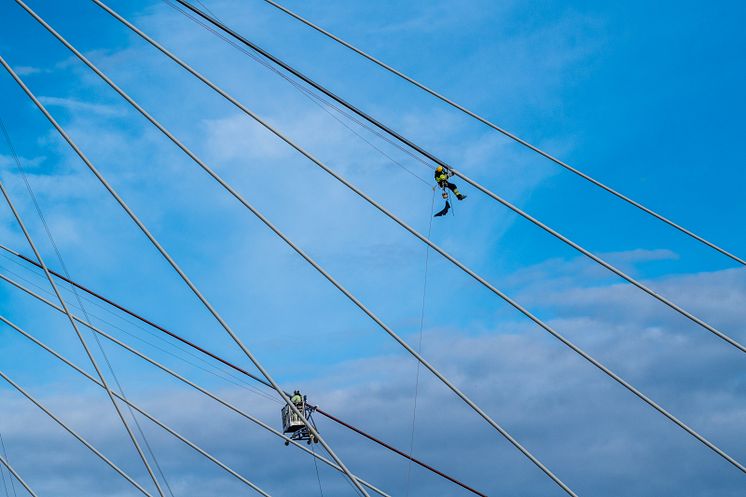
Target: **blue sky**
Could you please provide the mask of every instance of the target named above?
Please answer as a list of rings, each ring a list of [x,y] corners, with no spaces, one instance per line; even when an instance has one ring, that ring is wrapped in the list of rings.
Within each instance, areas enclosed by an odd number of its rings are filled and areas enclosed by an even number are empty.
[[[738,3],[462,2],[313,2],[285,4],[472,109],[740,256],[746,254],[743,152],[738,145],[744,135],[744,7]],[[301,387],[323,407],[406,449],[411,435],[415,364],[397,345],[231,198],[16,5],[7,1],[0,9],[0,53],[16,69],[286,389]],[[680,496],[743,495],[745,476],[570,352],[436,254],[430,257],[422,352],[581,495]],[[204,0],[211,9],[233,27],[510,200],[742,342],[746,277],[740,267],[335,45],[258,0]],[[85,0],[29,3],[43,16],[407,340],[417,343],[426,252],[420,243]],[[433,222],[432,239],[507,292],[742,462],[745,458],[746,380],[739,353],[472,189],[463,187],[469,198],[456,206],[455,216]],[[0,110],[72,276],[247,367],[247,361],[6,74],[0,77]],[[273,74],[156,1],[113,1],[109,4],[420,231],[428,231],[432,190],[375,151]],[[315,495],[319,489],[310,460],[122,351],[106,348],[129,395],[275,495]],[[422,373],[413,453],[492,495],[562,495],[556,487],[437,382]],[[125,483],[7,387],[0,392],[7,414],[0,423],[11,460],[41,496],[134,495]],[[103,395],[8,328],[2,328],[3,371],[30,389],[145,485],[148,481]],[[409,487],[404,462],[322,421],[321,431],[354,471],[394,495],[462,495],[458,489],[414,467]],[[209,374],[152,346],[192,359],[109,311],[85,303],[98,325],[277,426],[279,405]],[[177,496],[244,495],[240,484],[143,422]],[[4,283],[0,288],[3,315],[88,367],[66,320]],[[59,266],[4,144],[0,151],[3,178],[49,264]],[[30,253],[7,208],[3,209],[0,243]],[[47,288],[42,276],[2,257],[0,273]],[[337,474],[320,467],[324,495],[350,495],[351,490]],[[428,180],[430,171],[400,152],[368,135],[367,139]]]

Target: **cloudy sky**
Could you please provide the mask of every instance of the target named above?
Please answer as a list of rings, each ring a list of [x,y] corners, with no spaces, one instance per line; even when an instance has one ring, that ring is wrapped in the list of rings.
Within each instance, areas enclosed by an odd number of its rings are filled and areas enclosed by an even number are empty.
[[[580,496],[740,496],[746,492],[746,476],[440,257],[338,182],[153,49],[89,0],[29,1],[30,5],[396,331],[428,358]],[[746,9],[740,2],[597,2],[449,0],[397,2],[287,0],[286,5],[503,126],[740,256],[746,254],[743,135]],[[420,371],[414,424],[416,364],[397,344],[12,1],[0,5],[0,51],[284,388],[302,388],[315,404],[391,443],[422,459],[491,496],[564,496],[550,480],[431,375]],[[743,354],[466,185],[453,216],[432,221],[430,169],[353,123],[338,119],[272,72],[158,0],[110,0],[110,5],[356,185],[532,311],[739,461],[746,462],[746,377]],[[736,263],[624,204],[292,20],[261,0],[202,0],[208,8],[232,27],[536,216],[740,342],[746,341],[746,273]],[[250,363],[7,74],[0,75],[0,113],[71,276],[250,370]],[[113,344],[102,342],[128,398],[273,495],[354,495],[345,478],[312,458]],[[8,384],[2,382],[0,430],[10,462],[40,496],[128,496],[140,494]],[[0,332],[3,371],[147,488],[153,487],[104,392],[5,325]],[[280,406],[270,391],[245,382],[98,302],[83,300],[84,310],[98,326],[277,428]],[[394,496],[472,495],[319,417],[320,432],[354,472]],[[139,419],[175,497],[252,495],[252,490],[145,419]],[[7,283],[1,283],[1,314],[92,373],[80,344],[63,316]],[[50,267],[61,266],[4,139],[0,144],[0,175]],[[0,273],[51,299],[43,274],[10,255],[0,254]],[[26,254],[32,253],[6,205],[1,208],[0,243]],[[25,492],[5,474],[0,495]],[[85,335],[101,362],[104,358],[90,335]],[[71,291],[63,290],[72,307],[79,305]]]

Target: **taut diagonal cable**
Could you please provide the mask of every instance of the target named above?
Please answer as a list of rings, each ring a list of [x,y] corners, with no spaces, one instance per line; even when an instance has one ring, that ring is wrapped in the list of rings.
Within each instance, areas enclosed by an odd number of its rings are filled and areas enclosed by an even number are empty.
[[[13,481],[13,477],[10,471],[7,480],[5,474],[5,468],[0,468],[0,476],[2,477],[2,481],[5,497],[10,497],[10,493],[8,487],[8,480]],[[7,461],[8,459],[7,453],[5,450],[5,446],[3,437],[0,431],[0,442],[2,445],[2,455]],[[13,488],[14,492],[15,495],[15,488]]]
[[[263,0],[267,3],[370,61],[389,72],[417,87],[452,107],[477,120],[523,146],[537,153],[558,165],[618,198],[696,240],[728,257],[742,265],[746,265],[746,260],[741,258],[689,230],[651,209],[601,182],[534,145],[448,98],[394,68],[324,29],[289,9],[272,0]]]
[[[6,459],[4,456],[0,455],[0,462],[9,472],[11,476],[10,478],[12,482],[14,476],[32,497],[39,497],[30,487],[25,481],[15,470]],[[14,493],[15,495],[15,488]]]
[[[2,455],[9,464],[9,459],[4,437],[0,433],[0,447],[2,450]],[[16,489],[13,477],[12,476],[8,479],[10,480],[11,487],[14,497],[17,497]],[[7,494],[7,488],[6,491]]]
[[[135,108],[234,197],[239,201],[278,236],[282,239],[343,293],[411,354],[419,361],[481,417],[569,495],[577,496],[570,488],[472,400],[419,354],[315,261],[247,201],[232,187],[228,184],[211,168],[200,159],[82,54],[34,12],[20,0],[15,1],[28,12],[46,29]],[[152,236],[127,206],[127,212],[185,281],[226,330],[242,348],[253,362],[254,358],[228,326],[181,270],[175,262]],[[290,407],[303,419],[295,406],[267,374],[262,367],[255,362],[258,368]],[[87,158],[83,160],[114,196],[114,191]],[[38,99],[33,97],[34,102],[45,114],[50,121],[56,123]],[[349,472],[348,477],[359,491],[366,492]],[[293,147],[298,148],[292,141],[277,132],[272,131]],[[306,422],[306,425],[315,436],[317,432],[311,423]],[[24,91],[32,98],[33,93],[23,84]],[[13,78],[22,85],[22,80],[12,71]],[[117,193],[116,197],[125,208],[126,204]],[[333,456],[330,448],[320,439],[326,450]],[[76,151],[82,159],[86,156],[76,147]],[[340,467],[347,468],[335,457]],[[255,116],[265,127],[269,125]],[[318,160],[312,159],[318,164],[325,168]],[[2,64],[11,70],[7,64]],[[72,143],[68,136],[68,143]]]
[[[246,45],[259,54],[326,95],[402,143],[414,150],[434,163],[450,169],[454,174],[512,211],[579,252],[675,311],[746,354],[746,346],[716,328],[652,289],[644,284],[549,226],[469,177],[446,162],[413,142],[360,109],[345,100],[283,61],[231,29],[213,17],[206,14],[183,0],[174,0]],[[427,165],[432,168],[432,164],[422,161]],[[301,87],[300,91],[309,91]],[[98,4],[97,0],[91,0]]]
[[[55,253],[61,268],[69,279],[69,271],[50,228],[40,204],[28,178],[25,169],[15,148],[9,132],[0,116],[0,131],[4,136],[18,171],[25,185],[46,234]],[[131,416],[137,430],[140,435],[153,462],[170,495],[174,497],[171,486],[147,437],[132,409],[128,407]],[[99,350],[119,392],[125,396],[124,390],[109,358],[98,337],[94,335],[95,342]],[[71,285],[70,289],[86,319],[90,320],[76,287]]]
[[[220,325],[266,379],[271,383],[273,388],[294,413],[302,420],[310,433],[316,437],[325,449],[335,461],[344,471],[347,477],[362,495],[369,497],[368,493],[359,483],[347,467],[313,426],[290,400],[273,378],[222,317],[160,243],[155,238],[134,212],[101,174],[53,117],[1,56],[0,62],[19,85],[86,165],[153,245],[161,254]],[[86,61],[88,60],[22,1],[15,1],[78,57]]]
[[[193,342],[127,308],[105,296],[79,283],[64,276],[50,268],[50,273],[54,276],[77,288],[91,296],[117,309],[127,315],[149,326],[210,358],[240,374],[270,388],[272,387],[266,380],[258,376]],[[453,477],[391,445],[325,411],[325,410],[318,406],[314,406],[315,412],[338,424],[395,453],[413,462],[421,467],[450,481],[477,495],[484,495],[478,491]],[[34,261],[26,256],[0,244],[0,250],[5,251],[33,265],[38,267]],[[11,279],[0,274],[0,278],[22,290],[28,292],[26,288],[19,285]],[[273,396],[269,400],[278,401]],[[138,336],[130,335],[137,339],[141,340]],[[129,333],[116,327],[125,334]],[[29,282],[21,277],[24,281]]]
[[[425,164],[431,165],[419,156],[379,131],[373,128],[346,112],[338,106],[326,100],[284,73],[262,58],[267,57],[262,49],[253,47],[249,41],[240,41],[251,48],[247,49],[210,26],[206,22],[215,22],[213,18],[190,6],[195,11],[206,17],[206,21],[200,19],[176,5],[170,0],[161,0],[167,5],[198,25],[241,52],[290,84],[291,86],[356,136],[387,159],[424,184],[428,186],[432,183],[424,179],[359,133],[341,119],[344,118],[356,124],[416,160]],[[307,82],[311,80],[302,75],[298,75],[299,79]],[[231,36],[237,36],[229,32]]]
[[[137,405],[120,393],[114,391],[114,395],[130,407],[177,439],[185,444],[230,474],[234,477],[260,494],[265,497],[271,497],[270,495],[255,484],[232,469],[216,458]],[[86,378],[100,387],[104,389],[104,385],[98,380],[63,356],[58,352],[36,338],[0,314],[0,321],[4,323],[15,331],[20,334],[33,343],[52,355],[71,368]]]
[[[424,236],[292,140],[260,117],[136,27],[97,0],[91,0],[109,12],[152,45],[233,104],[277,137],[300,153],[421,241],[426,244],[485,287],[611,378],[740,470],[746,474],[745,467],[703,436],[672,414],[557,331],[529,310],[490,283],[471,269]],[[572,492],[569,488],[482,410],[482,409],[431,365],[415,350],[309,256],[257,212],[240,194],[194,154],[112,81],[81,54],[75,54],[152,123],[164,132],[170,139],[231,194],[282,238],[382,328],[466,403],[567,492]]]
[[[125,428],[135,448],[147,471],[155,485],[158,492],[161,497],[165,497],[158,481],[150,466],[146,457],[142,450],[138,441],[131,429],[119,407],[109,386],[95,358],[90,350],[86,341],[79,329],[75,321],[72,317],[67,305],[35,244],[22,219],[19,213],[16,209],[2,181],[0,181],[0,191],[4,197],[36,258],[43,270],[46,276],[67,316],[70,323],[74,330],[98,376],[104,385],[105,389],[118,416]]]
[[[14,388],[35,405],[43,412],[91,451],[113,469],[128,482],[144,495],[150,497],[154,497],[130,476],[104,455],[83,437],[65,423],[37,399],[15,382],[2,371],[0,371],[0,376]]]
[[[92,331],[171,376],[217,402],[267,431],[318,459],[341,473],[345,474],[340,467],[328,459],[315,453],[301,444],[289,438],[277,430],[255,417],[238,408],[222,398],[203,388],[162,364],[114,337],[87,321],[73,314],[74,319]],[[0,279],[6,282],[59,312],[64,313],[63,309],[46,298],[4,275],[0,272]],[[384,497],[390,496],[366,481],[356,477],[362,484]]]
[[[220,357],[203,349],[182,337],[171,332],[123,306],[93,291],[49,267],[50,274],[89,295],[81,298],[119,321],[120,320],[133,326],[159,341],[162,345],[156,344],[96,314],[88,312],[86,314],[104,324],[128,336],[161,352],[215,377],[276,403],[283,403],[277,397],[269,394],[255,387],[242,376],[246,376],[270,388],[270,384],[258,376],[247,375]],[[43,277],[22,264],[8,257],[4,251],[40,269],[39,264],[28,257],[0,244],[0,257],[8,260],[30,274],[39,277]],[[0,267],[44,293],[53,294],[27,278],[1,265]],[[209,356],[243,375],[238,375],[219,367],[196,352]],[[195,350],[190,350],[168,340],[160,334],[166,335]],[[125,316],[115,312],[101,303],[105,303],[123,312]],[[195,360],[190,360],[175,351],[185,354]],[[167,350],[162,344],[175,350]],[[62,285],[61,290],[67,290]]]

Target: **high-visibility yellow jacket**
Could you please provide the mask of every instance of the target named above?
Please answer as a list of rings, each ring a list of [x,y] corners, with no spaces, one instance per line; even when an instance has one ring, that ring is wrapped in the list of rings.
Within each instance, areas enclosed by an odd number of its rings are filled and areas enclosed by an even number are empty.
[[[434,173],[435,181],[439,184],[445,181],[447,181],[450,176],[447,170],[443,168],[443,171],[439,173],[437,171]]]

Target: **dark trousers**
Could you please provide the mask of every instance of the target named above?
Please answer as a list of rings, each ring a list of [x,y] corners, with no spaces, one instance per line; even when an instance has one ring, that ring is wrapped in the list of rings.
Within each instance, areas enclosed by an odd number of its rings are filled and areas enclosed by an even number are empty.
[[[451,190],[454,194],[459,195],[459,193],[458,189],[456,185],[448,181],[443,181],[438,184],[442,188],[447,188]]]

